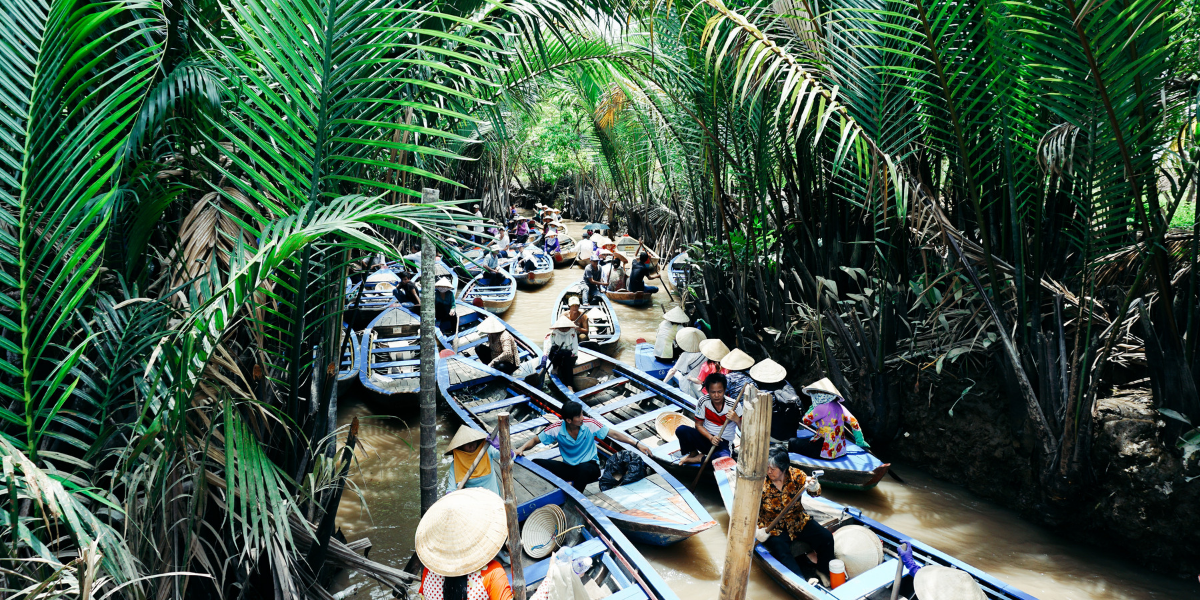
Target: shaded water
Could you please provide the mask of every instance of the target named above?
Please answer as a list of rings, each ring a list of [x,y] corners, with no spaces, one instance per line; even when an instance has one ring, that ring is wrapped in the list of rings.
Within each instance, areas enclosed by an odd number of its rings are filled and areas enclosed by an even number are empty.
[[[868,493],[827,490],[830,499],[862,509],[867,515],[961,559],[1042,600],[1200,598],[1197,583],[1163,579],[1120,562],[1118,551],[1103,551],[1066,541],[1020,519],[1015,513],[979,499],[960,488],[900,465],[906,486],[887,480]],[[366,452],[361,453],[353,480],[356,492],[348,491],[338,512],[338,524],[350,540],[369,536],[374,546],[370,558],[402,568],[414,549],[413,539],[420,508],[418,461],[419,429],[415,406],[378,419],[375,408],[350,395],[340,400],[339,424],[347,424],[355,415],[364,419],[359,434]],[[696,495],[720,525],[669,548],[640,546],[644,554],[681,599],[700,600],[716,599],[725,549],[728,518],[714,484],[702,484]],[[582,278],[580,267],[559,268],[550,284],[532,291],[521,290],[504,318],[536,342],[548,332],[551,306],[563,288]],[[652,340],[664,309],[672,306],[670,296],[660,289],[653,306],[638,309],[615,304],[624,334],[615,356],[632,365],[635,340],[640,337]],[[790,598],[755,565],[750,576],[748,598]],[[458,424],[448,409],[439,408],[439,449],[443,448]],[[368,582],[352,598],[389,598],[388,592]],[[342,575],[339,587],[362,582],[363,575]],[[582,224],[567,222],[572,235],[578,238]],[[438,474],[444,478],[450,460],[442,459]]]

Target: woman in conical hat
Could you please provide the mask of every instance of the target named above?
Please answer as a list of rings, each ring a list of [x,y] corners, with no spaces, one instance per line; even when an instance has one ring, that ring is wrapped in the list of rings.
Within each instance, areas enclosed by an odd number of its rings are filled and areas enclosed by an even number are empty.
[[[728,347],[719,339],[715,338],[701,341],[698,347],[700,353],[707,359],[692,379],[696,386],[702,387],[704,382],[710,374],[718,372],[724,374],[728,372],[720,366],[720,362],[730,351]]]
[[[571,391],[573,391],[574,379],[573,371],[578,353],[578,331],[576,323],[563,314],[551,325],[551,331],[545,338],[543,360],[553,366],[555,373]]]
[[[817,433],[806,439],[802,436],[788,440],[789,451],[814,458],[829,459],[836,459],[846,454],[846,431],[853,436],[856,444],[866,450],[870,447],[865,441],[859,424],[854,416],[842,404],[843,400],[840,393],[828,378],[824,378],[804,388],[804,392],[812,398],[813,404],[801,421],[814,429]]]
[[[453,460],[447,479],[447,490],[456,490],[469,469],[470,473],[464,488],[482,487],[500,495],[500,489],[497,474],[499,466],[499,450],[487,444],[487,435],[481,431],[465,426],[460,426],[445,453],[452,456]],[[483,451],[484,455],[472,471],[471,467]]]
[[[664,315],[656,333],[654,349],[655,356],[661,360],[669,361],[680,351],[675,339],[679,331],[691,320],[683,309],[677,306],[668,311]]]
[[[494,558],[507,539],[507,525],[503,500],[496,494],[483,488],[472,488],[452,492],[437,501],[422,518],[416,530],[416,552],[424,567],[419,592],[428,600],[512,600],[513,593],[501,563]]]
[[[782,365],[768,358],[755,364],[748,372],[759,390],[773,394],[771,429],[771,438],[779,440],[789,440],[797,435],[804,412],[799,396],[790,383],[786,381],[787,371]]]
[[[693,398],[698,398],[700,394],[700,385],[695,381],[700,369],[708,360],[699,350],[700,344],[707,338],[699,329],[692,327],[684,327],[676,334],[675,339],[681,351],[674,365],[666,374],[664,381],[669,382],[675,378],[677,385],[681,391]]]

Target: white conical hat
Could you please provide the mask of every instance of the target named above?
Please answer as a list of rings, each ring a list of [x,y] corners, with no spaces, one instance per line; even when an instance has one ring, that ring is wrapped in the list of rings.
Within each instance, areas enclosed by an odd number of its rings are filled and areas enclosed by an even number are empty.
[[[731,371],[741,371],[751,368],[755,363],[754,359],[743,351],[739,349],[734,349],[727,354],[721,359],[720,363],[722,367]]]
[[[707,339],[704,333],[698,329],[693,327],[686,327],[681,329],[677,332],[675,340],[683,352],[697,352],[701,343]]]
[[[921,600],[988,600],[986,596],[978,582],[964,571],[938,565],[929,565],[921,568],[914,578],[914,591]]]
[[[816,393],[825,393],[834,395],[840,398],[843,398],[842,394],[838,391],[829,378],[824,378],[803,388],[803,392],[809,395]]]
[[[475,441],[487,439],[487,435],[481,431],[461,424],[450,442],[444,454],[448,454],[464,445]]]
[[[663,319],[672,323],[685,324],[690,320],[687,314],[679,307],[675,307],[664,314]]]
[[[786,378],[787,372],[785,368],[778,363],[768,358],[756,364],[750,369],[749,374],[752,379],[761,383],[774,383],[782,381]]]
[[[500,333],[506,330],[504,323],[498,318],[494,316],[490,316],[477,327],[478,331],[487,334]]]
[[[477,571],[491,561],[507,539],[507,524],[503,499],[495,493],[481,486],[450,492],[431,506],[418,524],[415,536],[416,553],[425,567],[444,577],[457,577]]]
[[[845,563],[847,579],[850,579],[868,571],[882,563],[884,557],[883,546],[877,535],[869,529],[860,525],[846,525],[833,532],[835,557]]]
[[[707,339],[699,343],[698,349],[708,360],[720,361],[730,352],[727,346],[719,339]]]
[[[551,327],[552,329],[569,328],[575,328],[576,324],[569,318],[564,315],[559,317],[554,323]]]

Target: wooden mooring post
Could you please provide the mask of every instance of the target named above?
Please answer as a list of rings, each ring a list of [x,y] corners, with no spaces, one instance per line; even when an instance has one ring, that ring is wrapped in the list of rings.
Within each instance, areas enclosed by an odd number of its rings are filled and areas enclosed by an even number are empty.
[[[772,394],[760,392],[751,386],[744,394],[745,407],[742,422],[742,441],[738,463],[733,508],[730,515],[726,554],[719,592],[719,600],[744,600],[746,593],[762,492],[768,463],[772,400]]]
[[[506,512],[509,535],[508,546],[511,563],[511,582],[514,600],[526,600],[526,587],[521,560],[522,550],[515,492],[513,481],[513,450],[510,435],[510,415],[507,411],[498,414],[497,431],[499,435],[500,466],[501,486]]]
[[[436,361],[437,351],[435,333],[435,307],[434,290],[436,270],[435,265],[436,260],[433,239],[427,234],[422,237],[421,260],[421,289],[420,384],[419,398],[420,448],[419,462],[421,501],[421,515],[425,513],[437,500],[437,477],[436,384]],[[422,202],[427,204],[438,201],[439,190],[426,188],[422,192]]]

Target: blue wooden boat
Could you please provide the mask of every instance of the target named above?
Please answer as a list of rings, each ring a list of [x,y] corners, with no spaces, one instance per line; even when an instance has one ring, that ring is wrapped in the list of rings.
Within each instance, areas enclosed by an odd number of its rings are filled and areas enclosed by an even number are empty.
[[[398,305],[383,310],[362,333],[360,344],[360,363],[359,378],[366,391],[366,398],[393,408],[416,405],[420,381],[420,317],[406,308]]]
[[[677,288],[686,286],[690,271],[691,266],[689,257],[687,251],[683,251],[673,257],[667,266],[666,273],[666,278],[672,287]]]
[[[695,476],[699,465],[677,465],[681,457],[678,440],[671,435],[669,440],[661,436],[656,427],[657,418],[666,413],[677,413],[688,423],[692,422],[697,402],[675,388],[607,355],[581,348],[575,365],[573,385],[569,388],[556,374],[550,373],[551,382],[564,397],[581,402],[591,416],[651,446],[651,455],[661,464],[683,477]]]
[[[442,260],[437,260],[435,267],[435,284],[440,281],[449,281],[452,290],[457,290],[459,283],[458,274],[452,269]],[[421,275],[422,271],[418,270],[413,279],[416,284],[420,288]]]
[[[475,348],[487,341],[487,335],[477,331],[478,327],[489,315],[486,311],[460,300],[456,305],[456,314],[459,320],[458,336],[447,334],[439,328],[434,331],[440,345],[444,349],[455,350],[458,355],[472,359],[476,358]],[[500,320],[516,340],[522,365],[532,361],[540,361],[542,354],[542,347],[524,335],[506,321]]]
[[[756,544],[753,551],[757,563],[793,597],[808,600],[887,600],[891,598],[898,564],[897,550],[901,541],[911,538],[862,514],[861,510],[845,506],[824,498],[805,496],[801,501],[804,509],[815,519],[832,532],[849,525],[859,525],[867,528],[878,536],[884,547],[884,560],[878,566],[851,578],[834,590],[821,583],[811,584],[785,567],[761,544]],[[923,566],[936,565],[958,569],[967,573],[981,586],[988,600],[1037,600],[1031,596],[1002,582],[993,576],[919,541],[911,540],[914,559]],[[717,466],[715,476],[724,506],[729,512],[733,510],[736,462],[723,459]],[[906,597],[911,597],[911,577],[906,575],[900,589]]]
[[[613,306],[603,294],[599,295],[599,303],[595,304],[584,302],[586,295],[586,284],[581,280],[564,289],[553,306],[550,317],[550,324],[554,323],[560,315],[568,311],[568,301],[572,296],[580,298],[581,302],[580,310],[588,314],[589,320],[589,330],[588,339],[580,341],[581,347],[607,351],[615,350],[621,335],[621,327]]]
[[[489,284],[484,280],[484,272],[479,272],[463,289],[459,295],[459,300],[471,304],[477,297],[482,304],[482,308],[493,314],[500,315],[507,311],[512,305],[516,296],[516,279],[505,269],[501,268],[497,270],[504,276],[503,284],[494,286]]]
[[[668,361],[662,361],[654,354],[654,345],[647,342],[643,339],[639,338],[635,349],[635,367],[640,370],[657,379],[662,380],[670,369],[674,366],[674,360]]]
[[[790,453],[791,464],[809,473],[815,470],[824,470],[825,474],[822,478],[823,485],[836,488],[856,490],[867,490],[875,487],[887,473],[891,463],[885,463],[866,450],[847,440],[846,445],[846,454],[836,459],[830,460],[808,457],[800,454]],[[810,436],[812,432],[802,429],[798,432],[800,437]]]
[[[394,290],[399,283],[398,271],[390,267],[386,267],[370,273],[361,284],[355,284],[347,287],[345,311],[354,327],[364,326],[376,317],[385,308],[395,302]]]
[[[664,469],[639,452],[612,439],[599,442],[602,461],[622,450],[630,450],[636,456],[643,458],[651,473],[641,480],[602,491],[595,482],[585,489],[584,496],[633,540],[654,545],[665,546],[688,538],[715,525],[708,513],[690,492]],[[535,387],[471,360],[460,357],[445,357],[438,361],[439,389],[446,400],[465,422],[481,430],[490,431],[495,427],[498,413],[508,411],[512,417],[510,428],[514,447],[518,447],[533,437],[544,426],[560,421],[561,404]],[[525,454],[530,459],[556,459],[559,455],[557,447],[548,447],[539,444]]]
[[[540,251],[533,253],[535,268],[531,271],[526,271],[523,258],[519,256],[514,262],[510,272],[516,278],[518,285],[529,287],[535,287],[544,285],[552,279],[554,274],[554,264],[550,257]]]
[[[339,351],[343,350],[337,377],[339,395],[343,395],[355,384],[359,383],[360,357],[360,341],[358,336],[347,324],[343,324],[342,334],[339,343]]]

